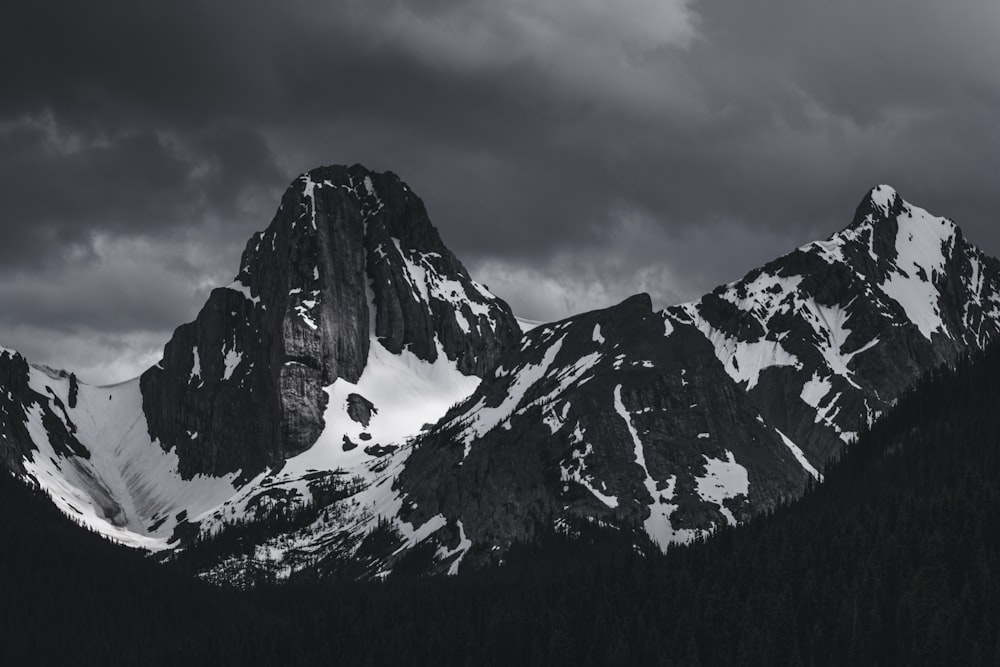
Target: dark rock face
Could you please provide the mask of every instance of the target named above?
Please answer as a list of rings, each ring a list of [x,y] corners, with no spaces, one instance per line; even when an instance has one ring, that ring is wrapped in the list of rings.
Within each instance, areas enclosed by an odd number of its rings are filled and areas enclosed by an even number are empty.
[[[339,377],[355,383],[364,369],[373,335],[391,352],[407,350],[427,362],[444,353],[463,373],[483,375],[521,334],[508,306],[472,281],[459,261],[444,247],[421,202],[395,174],[371,172],[357,167],[323,167],[304,174],[289,187],[271,225],[248,242],[235,285],[214,291],[195,322],[179,327],[165,349],[163,361],[142,375],[141,386],[150,433],[166,450],[177,448],[184,477],[200,474],[221,475],[240,470],[244,479],[310,447],[322,431],[327,398],[323,389]]]
[[[26,428],[27,417],[24,406],[30,402],[33,393],[28,386],[28,363],[19,354],[0,350],[0,385],[3,389],[0,393],[0,462],[5,468],[18,474],[24,474],[23,462],[35,447]]]
[[[476,392],[418,440],[396,484],[405,496],[403,519],[417,527],[441,514],[448,520],[439,537],[444,547],[458,525],[473,544],[509,546],[513,541],[531,541],[537,530],[581,520],[615,525],[665,542],[690,530],[703,529],[741,519],[801,491],[808,476],[779,436],[765,425],[743,391],[729,377],[702,334],[692,326],[672,326],[651,309],[648,296],[640,294],[612,308],[589,313],[528,332],[521,350],[510,351]],[[749,477],[745,492],[716,496],[711,488],[713,469],[719,466]]]
[[[63,403],[54,393],[45,396],[29,386],[29,364],[20,354],[0,348],[0,431],[0,463],[4,468],[17,474],[24,474],[24,460],[32,460],[33,452],[38,449],[31,437],[27,426],[29,410],[37,410],[40,416],[41,424],[56,455],[67,458],[75,456],[84,459],[90,459],[90,452],[75,436],[76,428],[69,416]]]
[[[348,395],[348,414],[352,420],[367,427],[373,413],[377,413],[377,409],[372,403],[362,396],[358,394],[353,393]]]

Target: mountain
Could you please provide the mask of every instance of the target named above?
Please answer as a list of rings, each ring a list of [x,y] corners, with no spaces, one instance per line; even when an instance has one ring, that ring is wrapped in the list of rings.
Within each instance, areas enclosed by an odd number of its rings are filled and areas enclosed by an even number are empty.
[[[869,191],[847,227],[825,241],[808,244],[691,303],[656,312],[643,294],[615,306],[522,331],[509,306],[473,280],[441,240],[418,197],[397,177],[354,166],[317,168],[292,182],[269,228],[249,240],[234,284],[214,291],[194,322],[178,327],[158,363],[135,380],[112,387],[91,387],[67,373],[31,366],[15,352],[0,352],[0,458],[11,470],[35,479],[65,512],[126,543],[169,552],[198,565],[207,578],[239,583],[309,571],[367,579],[401,569],[442,573],[503,560],[508,549],[557,529],[572,533],[592,524],[620,531],[642,549],[690,540],[795,498],[842,447],[927,372],[997,338],[1000,264],[967,242],[956,225],[907,203],[886,185]]]
[[[170,547],[210,526],[267,512],[274,501],[293,503],[359,488],[367,469],[473,389],[502,351],[517,344],[521,331],[508,306],[472,280],[458,259],[443,245],[419,198],[393,173],[375,174],[359,166],[317,168],[290,185],[269,228],[248,241],[235,282],[213,291],[194,322],[180,326],[165,347],[162,359],[137,379],[110,387],[92,387],[63,372],[31,366],[15,352],[5,352],[0,362],[9,405],[2,421],[14,445],[3,450],[9,468],[35,478],[65,510],[122,542],[157,549]]]
[[[827,470],[826,478],[797,501],[662,555],[636,552],[626,535],[592,529],[575,538],[553,531],[508,551],[503,568],[465,568],[456,577],[409,577],[397,573],[380,582],[304,581],[245,592],[208,586],[75,527],[45,497],[0,473],[0,570],[7,574],[0,602],[0,638],[8,661],[44,665],[120,662],[146,665],[203,664],[530,665],[692,665],[773,664],[995,665],[1000,657],[1000,579],[995,576],[1000,530],[1000,421],[993,416],[1000,397],[1000,347],[993,345],[950,371],[933,373],[909,392]]]
[[[500,352],[515,344],[521,332],[508,306],[474,282],[454,255],[443,245],[420,200],[393,174],[374,174],[358,166],[321,168],[303,175],[286,192],[271,226],[249,240],[234,284],[214,291],[194,322],[179,328],[165,348],[163,360],[141,376],[143,404],[151,435],[166,449],[176,449],[185,478],[198,474],[218,476],[239,470],[243,480],[309,449],[323,433],[329,399],[324,389],[339,380],[357,385],[372,359],[384,353],[434,365],[438,361],[465,376],[481,376],[492,367]],[[350,419],[364,426],[382,410],[381,422],[399,417],[361,394],[352,394]],[[369,446],[390,446],[376,438]]]

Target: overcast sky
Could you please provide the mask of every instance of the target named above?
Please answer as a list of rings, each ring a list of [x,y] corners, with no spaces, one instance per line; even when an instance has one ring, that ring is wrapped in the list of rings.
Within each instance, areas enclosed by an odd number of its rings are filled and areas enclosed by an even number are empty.
[[[283,189],[297,174],[320,164],[355,163],[398,173],[423,199],[443,238],[469,269],[528,319],[555,319],[648,290],[660,305],[691,299],[802,243],[827,236],[847,224],[859,200],[872,184],[891,183],[910,201],[958,221],[968,237],[992,254],[1000,254],[1000,6],[995,0],[521,0],[146,1],[58,2],[36,0],[6,5],[0,34],[0,344],[20,350],[31,360],[76,370],[85,379],[100,382],[127,379],[156,359],[174,327],[193,318],[211,287],[231,282],[247,237],[269,223]]]

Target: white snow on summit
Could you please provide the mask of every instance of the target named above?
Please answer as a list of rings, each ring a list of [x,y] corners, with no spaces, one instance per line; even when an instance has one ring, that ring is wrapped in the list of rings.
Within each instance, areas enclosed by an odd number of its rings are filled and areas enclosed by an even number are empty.
[[[903,210],[897,219],[899,227],[896,240],[897,257],[893,273],[881,288],[903,307],[909,320],[915,324],[929,340],[934,333],[950,334],[942,319],[938,304],[940,293],[935,284],[945,270],[945,261],[952,251],[955,241],[956,226],[950,220],[933,216],[923,209],[904,203]]]

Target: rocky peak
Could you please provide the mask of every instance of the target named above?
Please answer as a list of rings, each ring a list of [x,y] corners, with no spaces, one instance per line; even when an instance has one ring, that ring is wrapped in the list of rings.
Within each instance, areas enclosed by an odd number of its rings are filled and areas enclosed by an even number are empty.
[[[997,335],[996,316],[1000,310],[1000,265],[966,241],[954,223],[906,202],[892,187],[874,187],[861,201],[850,224],[826,240],[808,244],[747,274],[743,279],[717,288],[698,302],[670,309],[675,320],[694,323],[713,342],[718,356],[734,379],[743,385],[766,418],[802,448],[817,468],[928,369],[955,360],[966,348],[980,347]]]
[[[507,304],[473,281],[457,258],[444,246],[421,201],[395,174],[372,172],[359,165],[319,167],[300,176],[287,189],[271,225],[248,241],[235,283],[214,292],[194,323],[180,327],[166,347],[163,361],[143,375],[144,405],[152,434],[167,449],[177,446],[184,474],[257,471],[309,448],[323,430],[328,386],[339,378],[356,383],[366,366],[371,345],[378,344],[393,354],[407,351],[430,363],[443,355],[466,375],[485,375],[505,349],[515,344],[521,332]],[[187,434],[200,434],[195,442]]]

